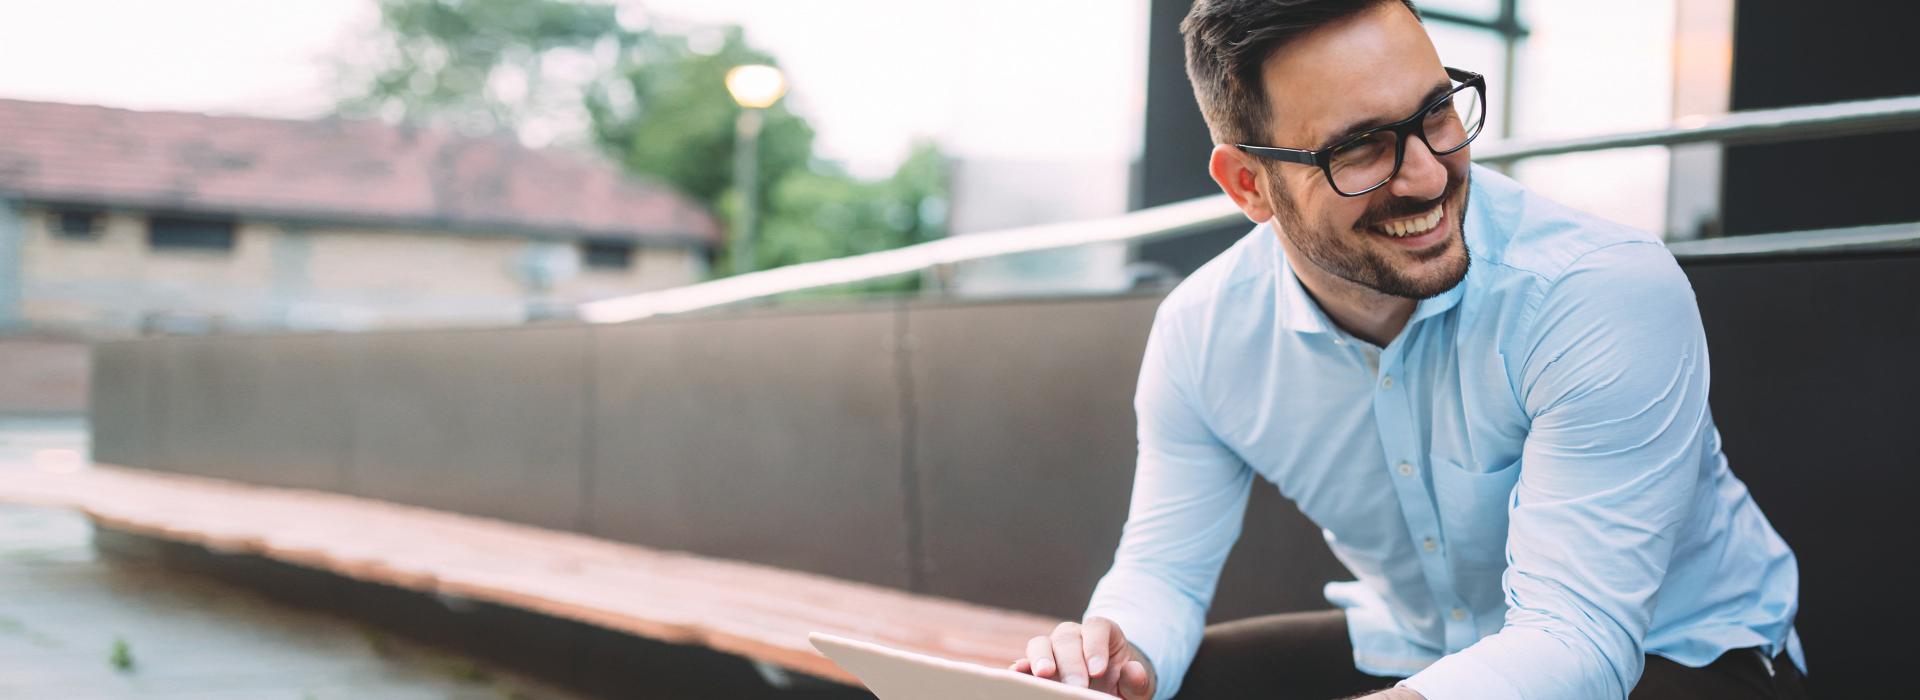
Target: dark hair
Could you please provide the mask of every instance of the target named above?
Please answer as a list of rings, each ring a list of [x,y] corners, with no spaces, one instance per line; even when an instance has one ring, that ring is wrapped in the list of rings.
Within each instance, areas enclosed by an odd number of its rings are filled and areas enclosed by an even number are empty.
[[[1198,103],[1216,144],[1264,144],[1270,115],[1262,75],[1262,65],[1279,47],[1313,30],[1393,0],[1197,0],[1179,28],[1185,38],[1188,75]],[[1419,12],[1412,0],[1398,0],[1419,19]]]

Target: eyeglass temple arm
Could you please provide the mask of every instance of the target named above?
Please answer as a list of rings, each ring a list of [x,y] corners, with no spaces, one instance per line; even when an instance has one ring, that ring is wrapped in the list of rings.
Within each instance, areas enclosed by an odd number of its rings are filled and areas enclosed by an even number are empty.
[[[1294,149],[1245,145],[1236,145],[1237,148],[1252,155],[1274,160],[1311,165],[1319,165],[1315,152]]]

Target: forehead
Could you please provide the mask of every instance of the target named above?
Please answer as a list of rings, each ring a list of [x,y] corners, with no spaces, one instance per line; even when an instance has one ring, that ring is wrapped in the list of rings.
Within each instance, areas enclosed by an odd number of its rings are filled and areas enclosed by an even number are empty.
[[[1354,16],[1310,32],[1278,50],[1263,64],[1262,77],[1269,109],[1271,131],[1276,144],[1300,148],[1317,148],[1347,126],[1360,122],[1379,123],[1402,119],[1418,109],[1431,89],[1447,82],[1447,75],[1424,28],[1401,2],[1382,2]]]

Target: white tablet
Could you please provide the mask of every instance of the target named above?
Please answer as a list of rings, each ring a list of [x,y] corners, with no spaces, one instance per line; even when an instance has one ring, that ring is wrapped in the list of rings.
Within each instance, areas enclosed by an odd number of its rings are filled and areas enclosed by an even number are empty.
[[[813,646],[860,680],[881,700],[1116,700],[1113,696],[1001,668],[994,668],[899,650],[876,644],[816,632],[808,635]]]

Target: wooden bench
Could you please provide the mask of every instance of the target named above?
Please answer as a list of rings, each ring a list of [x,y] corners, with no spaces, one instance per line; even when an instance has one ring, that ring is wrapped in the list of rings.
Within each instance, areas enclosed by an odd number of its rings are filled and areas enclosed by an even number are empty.
[[[356,579],[427,593],[509,606],[676,644],[699,645],[776,667],[857,686],[859,682],[810,647],[806,634],[821,631],[999,668],[1020,653],[1029,636],[1045,633],[1055,621],[1047,618],[770,567],[657,550],[569,533],[329,493],[262,487],[217,480],[100,465],[71,472],[11,471],[0,481],[0,500],[77,508],[103,527],[225,552],[255,555]]]

